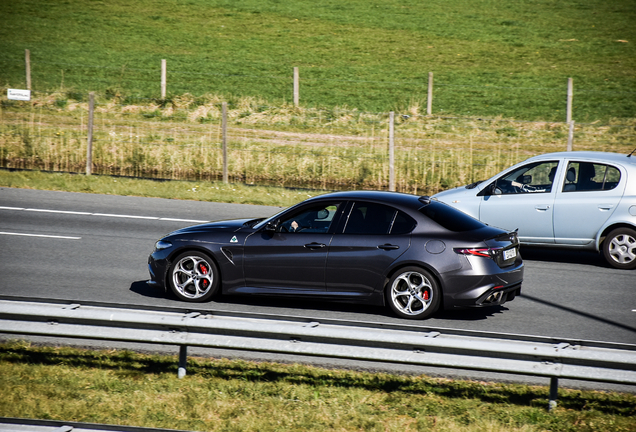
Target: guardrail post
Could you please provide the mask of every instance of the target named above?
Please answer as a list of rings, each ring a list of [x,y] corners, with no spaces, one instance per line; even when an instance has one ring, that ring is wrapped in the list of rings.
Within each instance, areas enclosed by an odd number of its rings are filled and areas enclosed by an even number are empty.
[[[549,400],[549,404],[548,408],[550,412],[551,411],[555,409],[557,405],[558,391],[558,378],[554,377],[551,377],[550,382]]]
[[[179,360],[178,377],[179,379],[184,378],[186,374],[187,354],[187,347],[186,345],[182,345],[180,346],[179,355]]]

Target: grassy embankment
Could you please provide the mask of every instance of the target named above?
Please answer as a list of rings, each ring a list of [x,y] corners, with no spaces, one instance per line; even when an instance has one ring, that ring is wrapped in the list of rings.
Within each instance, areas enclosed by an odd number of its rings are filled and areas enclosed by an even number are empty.
[[[416,431],[481,431],[485,432],[522,431],[633,431],[636,427],[636,395],[562,389],[559,393],[559,407],[547,413],[548,391],[546,387],[440,379],[435,378],[325,369],[309,366],[208,359],[189,359],[188,376],[181,380],[176,377],[177,362],[175,356],[147,355],[123,351],[88,351],[70,348],[33,347],[25,343],[0,343],[0,416],[23,417],[202,431]]]
[[[574,120],[584,123],[636,116],[636,56],[636,11],[632,0],[551,1],[525,2],[510,0],[435,0],[411,5],[400,0],[298,1],[248,0],[239,2],[222,0],[117,0],[105,2],[27,0],[0,2],[0,86],[25,88],[25,48],[31,51],[33,91],[61,90],[85,100],[88,92],[127,99],[160,97],[160,59],[168,60],[168,99],[187,93],[197,96],[216,94],[231,102],[239,97],[255,97],[276,106],[292,99],[292,67],[300,67],[302,106],[326,108],[347,107],[370,112],[407,111],[426,107],[428,72],[435,73],[434,114],[527,120],[565,121],[565,98],[567,78],[575,79]]]
[[[232,182],[303,185],[315,188],[387,188],[388,182],[386,111],[397,110],[396,149],[397,190],[425,194],[484,178],[529,155],[566,148],[565,89],[567,78],[574,78],[575,149],[633,150],[636,101],[635,11],[630,0],[532,3],[497,0],[485,6],[481,0],[434,1],[412,6],[399,1],[351,1],[346,4],[308,1],[286,2],[251,0],[240,2],[191,0],[177,1],[50,2],[42,0],[0,3],[0,86],[18,88],[25,86],[24,48],[30,49],[35,102],[28,106],[3,100],[0,137],[2,166],[82,172],[85,162],[87,92],[97,91],[98,109],[95,137],[94,172],[179,179],[214,179],[220,176],[219,115],[221,100],[230,106],[229,167]],[[301,108],[290,107],[292,66],[301,68]],[[425,116],[427,72],[435,72],[434,117]],[[168,98],[159,100],[159,64],[168,59]]]

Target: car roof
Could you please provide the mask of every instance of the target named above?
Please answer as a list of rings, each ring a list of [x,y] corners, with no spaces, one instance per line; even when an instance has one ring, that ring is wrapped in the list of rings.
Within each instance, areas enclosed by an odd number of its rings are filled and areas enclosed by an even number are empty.
[[[419,201],[420,197],[415,195],[405,193],[385,191],[344,191],[329,193],[315,197],[307,201],[327,199],[360,200],[368,200],[390,204],[411,206],[419,204],[424,205],[423,201]]]
[[[567,151],[565,152],[557,152],[544,154],[532,157],[526,160],[527,161],[547,160],[557,158],[592,160],[636,165],[636,155],[632,156],[628,156],[627,154],[623,154],[607,152],[589,151]]]

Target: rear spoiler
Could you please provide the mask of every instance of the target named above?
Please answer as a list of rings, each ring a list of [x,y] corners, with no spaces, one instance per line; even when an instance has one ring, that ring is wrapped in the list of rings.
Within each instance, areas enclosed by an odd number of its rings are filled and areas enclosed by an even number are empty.
[[[493,240],[502,241],[509,240],[513,243],[518,243],[518,228],[513,231],[496,235],[485,240]]]

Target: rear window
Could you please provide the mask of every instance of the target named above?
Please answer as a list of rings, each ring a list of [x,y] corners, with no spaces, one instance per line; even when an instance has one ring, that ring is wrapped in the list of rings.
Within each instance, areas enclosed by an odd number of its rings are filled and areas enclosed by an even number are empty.
[[[470,231],[481,228],[485,226],[482,222],[454,208],[440,202],[432,201],[429,204],[421,208],[420,212],[436,223],[449,230],[455,232],[459,232]]]

